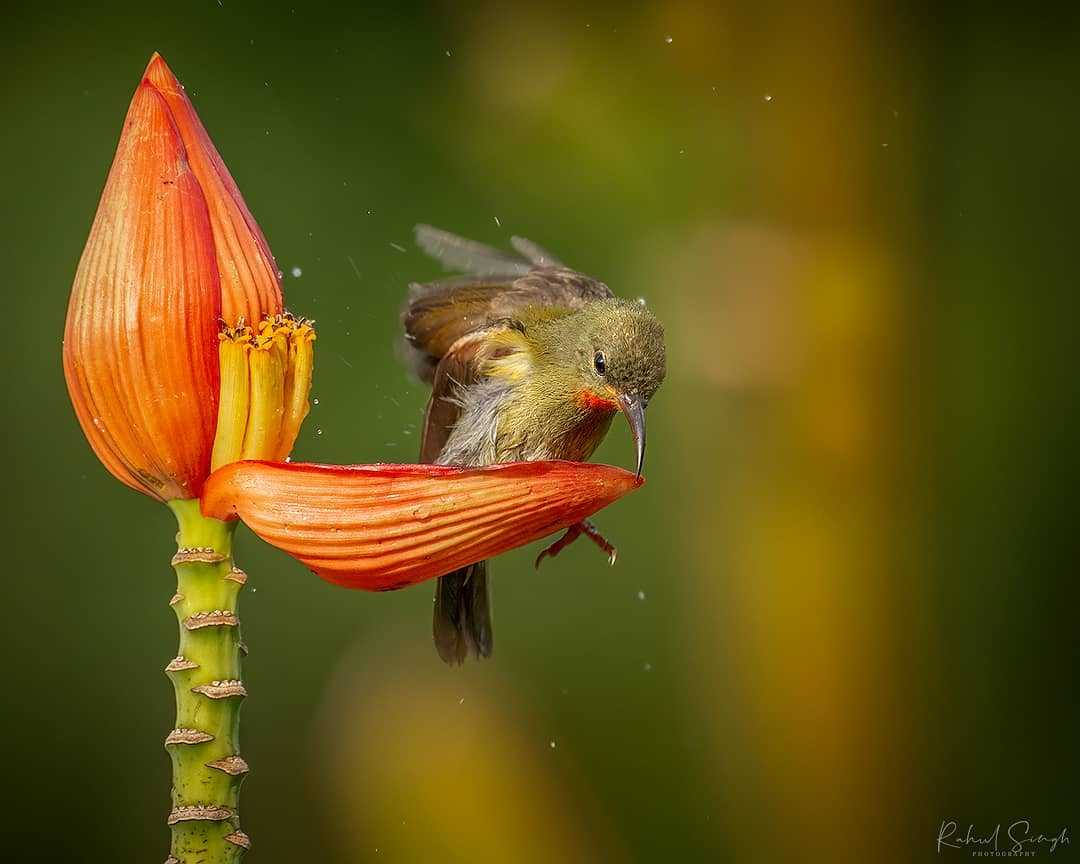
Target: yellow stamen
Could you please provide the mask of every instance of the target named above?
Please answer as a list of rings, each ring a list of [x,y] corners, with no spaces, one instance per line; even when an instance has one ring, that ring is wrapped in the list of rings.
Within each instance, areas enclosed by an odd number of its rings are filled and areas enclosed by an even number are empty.
[[[314,330],[310,321],[285,313],[263,320],[253,327],[247,327],[242,320],[234,327],[225,327],[220,335],[220,390],[218,423],[212,458],[212,470],[240,460],[284,460],[290,452],[309,409],[308,400],[312,380]]]
[[[315,339],[315,332],[310,323],[299,320],[289,334],[288,360],[284,388],[284,414],[277,452],[275,458],[282,460],[288,456],[300,431],[301,426],[309,411],[309,394],[312,380],[313,360],[313,343]]]
[[[255,340],[249,355],[250,381],[250,405],[248,421],[241,454],[242,460],[274,458],[280,435],[283,411],[284,370],[281,353],[276,347],[274,335],[259,335]]]
[[[219,335],[220,381],[220,392],[216,433],[212,453],[212,470],[240,459],[249,414],[249,380],[248,357],[251,345],[250,330],[241,323],[235,328],[227,328]]]

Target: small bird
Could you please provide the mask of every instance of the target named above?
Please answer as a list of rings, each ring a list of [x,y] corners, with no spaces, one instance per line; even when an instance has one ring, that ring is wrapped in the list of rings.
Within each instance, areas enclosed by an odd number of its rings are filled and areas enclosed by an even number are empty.
[[[411,286],[402,316],[407,353],[415,370],[432,388],[421,441],[420,461],[445,465],[478,466],[504,462],[555,459],[586,461],[602,441],[617,410],[627,417],[636,444],[637,474],[641,474],[646,442],[645,409],[666,375],[664,328],[642,302],[616,298],[606,284],[569,268],[535,243],[518,237],[511,238],[516,256],[423,224],[415,228],[418,246],[448,268],[466,276]],[[480,561],[439,578],[435,594],[433,632],[437,653],[450,665],[462,663],[470,652],[480,659],[491,655],[493,644],[486,561]],[[584,534],[615,560],[616,550],[588,521],[573,526],[535,559],[537,568],[545,556],[553,556]]]

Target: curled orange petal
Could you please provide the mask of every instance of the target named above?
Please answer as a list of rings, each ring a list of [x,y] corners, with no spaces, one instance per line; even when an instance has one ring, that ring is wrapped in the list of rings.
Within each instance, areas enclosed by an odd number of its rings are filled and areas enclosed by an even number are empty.
[[[520,546],[580,521],[641,485],[642,481],[629,472],[606,465],[552,461],[512,463],[471,469],[429,465],[380,465],[334,466],[296,463],[238,462],[223,467],[209,476],[201,502],[204,515],[220,519],[239,517],[261,538],[298,559],[324,579],[346,587],[370,590],[387,590],[404,587]]]
[[[197,497],[208,470],[215,423],[218,386],[217,332],[221,298],[211,229],[206,203],[164,98],[144,81],[135,92],[72,288],[62,353],[65,376],[79,422],[101,462],[121,481],[160,500]]]
[[[216,249],[222,295],[222,316],[231,326],[243,315],[248,322],[258,322],[268,315],[276,315],[282,311],[282,294],[276,264],[263,234],[246,205],[238,188],[181,85],[161,56],[155,52],[144,73],[144,77],[163,97],[172,115],[188,153],[189,162],[207,201]]]

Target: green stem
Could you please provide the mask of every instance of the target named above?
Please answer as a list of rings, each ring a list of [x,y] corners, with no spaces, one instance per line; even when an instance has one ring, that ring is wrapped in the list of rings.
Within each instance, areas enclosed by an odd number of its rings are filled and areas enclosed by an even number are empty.
[[[246,692],[240,679],[242,647],[236,601],[247,577],[232,564],[231,545],[236,524],[203,517],[197,500],[175,500],[169,503],[179,523],[178,551],[172,562],[177,576],[177,591],[170,603],[177,615],[180,635],[178,656],[165,667],[175,689],[177,715],[176,726],[165,741],[173,763],[172,810],[168,820],[172,830],[171,856],[165,864],[232,864],[239,861],[250,842],[239,826],[239,790],[248,767],[239,754],[239,710]]]

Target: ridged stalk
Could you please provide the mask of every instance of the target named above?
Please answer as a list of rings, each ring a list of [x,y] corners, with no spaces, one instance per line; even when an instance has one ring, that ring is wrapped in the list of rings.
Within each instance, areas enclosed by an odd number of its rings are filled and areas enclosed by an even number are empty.
[[[171,853],[165,864],[236,864],[251,843],[239,827],[239,789],[248,767],[239,752],[239,711],[246,692],[240,675],[243,649],[236,603],[247,576],[233,564],[231,546],[235,525],[201,516],[198,500],[174,500],[168,504],[178,519],[177,552],[172,561],[177,577],[177,591],[170,602],[179,622],[179,653],[165,668],[175,690],[177,720],[165,743],[173,764],[172,809],[167,819],[172,831]]]

